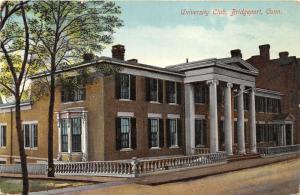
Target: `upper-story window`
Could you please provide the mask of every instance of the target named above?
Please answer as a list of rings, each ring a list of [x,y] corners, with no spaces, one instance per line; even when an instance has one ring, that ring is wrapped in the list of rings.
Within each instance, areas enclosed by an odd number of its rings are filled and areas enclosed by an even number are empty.
[[[282,100],[273,98],[258,96],[256,96],[255,99],[255,104],[256,112],[274,113],[281,113],[281,101]]]
[[[163,81],[158,79],[148,78],[146,78],[146,100],[152,102],[163,102],[162,97],[163,99]]]
[[[86,92],[85,85],[78,77],[71,77],[73,78],[68,78],[62,86],[61,93],[61,101],[64,102],[72,102],[85,100],[86,96]]]
[[[135,100],[136,95],[136,91],[135,82],[136,78],[134,75],[124,74],[117,74],[115,84],[116,82],[116,97],[117,99],[126,100]]]
[[[38,146],[38,124],[36,123],[25,123],[24,125],[23,123],[24,140],[24,147],[27,148],[37,148]]]
[[[6,125],[1,125],[0,123],[0,147],[6,147]]]
[[[202,104],[206,103],[207,96],[208,92],[208,89],[206,85],[196,84],[194,87],[194,93],[195,103],[204,103]]]
[[[181,104],[181,83],[169,81],[166,81],[166,101],[167,103],[176,104]]]

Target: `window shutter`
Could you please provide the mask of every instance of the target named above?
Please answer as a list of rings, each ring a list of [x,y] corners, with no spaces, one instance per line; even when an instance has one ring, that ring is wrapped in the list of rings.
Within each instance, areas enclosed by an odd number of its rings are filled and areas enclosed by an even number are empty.
[[[206,145],[207,145],[207,121],[205,120],[203,120],[203,144]]]
[[[148,147],[151,148],[152,147],[151,140],[151,119],[148,119]]]
[[[170,147],[171,146],[170,135],[171,135],[170,130],[171,130],[170,127],[170,119],[167,119],[166,122],[167,137],[167,146]]]
[[[165,81],[165,102],[168,103],[169,103],[169,81]]]
[[[120,74],[116,74],[115,77],[115,91],[116,99],[120,99],[121,95],[120,94]]]
[[[195,146],[199,145],[201,141],[200,140],[200,133],[201,133],[199,128],[199,124],[200,120],[199,119],[195,119]]]
[[[116,149],[119,150],[121,149],[121,118],[116,118]]]
[[[145,97],[146,101],[150,101],[150,78],[145,77],[145,82],[146,96]]]
[[[6,146],[6,126],[2,126],[2,134],[3,138],[2,139],[3,141],[2,146]]]
[[[177,104],[179,104],[180,106],[181,102],[181,94],[182,84],[178,82],[176,83],[177,91],[177,95],[176,93],[177,97]]]
[[[182,145],[183,141],[183,139],[182,132],[183,134],[182,129],[182,124],[181,119],[177,119],[177,133],[178,145],[180,148],[183,144]]]
[[[158,101],[161,103],[163,103],[163,80],[158,80]]]
[[[159,119],[159,147],[162,147],[160,148],[164,147],[164,124],[163,119]]]
[[[136,100],[136,76],[132,75],[130,75],[130,86],[131,84],[130,89],[130,99],[132,100]]]
[[[131,147],[132,149],[136,149],[136,118],[131,118]]]

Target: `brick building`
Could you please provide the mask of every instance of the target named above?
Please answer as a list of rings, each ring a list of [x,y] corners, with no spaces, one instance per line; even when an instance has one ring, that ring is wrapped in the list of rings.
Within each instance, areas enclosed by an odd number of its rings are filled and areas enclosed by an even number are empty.
[[[269,45],[260,46],[260,56],[254,56],[246,61],[242,59],[241,50],[231,50],[231,57],[219,59],[215,58],[180,64],[163,68],[141,64],[136,59],[125,60],[125,46],[116,44],[112,49],[112,58],[102,57],[91,59],[67,69],[58,70],[57,74],[65,74],[76,80],[77,69],[88,68],[93,73],[93,66],[110,65],[121,67],[120,73],[108,76],[91,74],[91,81],[76,89],[67,89],[58,83],[56,90],[55,114],[54,145],[55,160],[72,161],[85,161],[125,159],[135,157],[145,157],[192,154],[199,150],[205,149],[214,152],[223,150],[229,155],[240,153],[256,153],[258,146],[270,146],[289,145],[300,142],[298,129],[299,125],[298,113],[299,106],[298,83],[298,70],[299,60],[294,57],[288,57],[285,53],[281,53],[282,58],[270,60],[268,56],[269,52]],[[34,102],[23,102],[22,107],[22,116],[26,153],[29,162],[47,161],[47,117],[48,97],[45,96]],[[2,104],[0,106],[0,161],[4,163],[14,163],[19,162],[17,140],[14,119],[14,104]],[[33,88],[35,80],[46,75],[39,74],[31,78]],[[277,80],[272,80],[272,75],[276,76]]]

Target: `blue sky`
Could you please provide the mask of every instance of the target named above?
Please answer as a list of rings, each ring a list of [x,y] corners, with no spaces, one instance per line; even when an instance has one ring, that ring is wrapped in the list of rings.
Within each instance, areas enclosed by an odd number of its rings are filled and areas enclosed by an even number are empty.
[[[277,58],[279,51],[289,51],[290,55],[295,55],[300,56],[300,1],[296,1],[234,2],[195,2],[178,1],[174,2],[166,1],[118,1],[117,4],[121,6],[122,12],[121,18],[124,20],[124,25],[115,35],[114,44],[120,43],[125,45],[126,49],[126,59],[137,58],[140,62],[163,67],[167,65],[182,63],[188,57],[190,61],[216,57],[228,57],[231,49],[241,49],[244,59],[258,54],[258,45],[267,43],[271,45],[271,57]],[[230,16],[232,9],[243,9],[262,10],[263,15],[245,16]],[[190,10],[210,11],[209,16],[195,15],[181,15],[181,11],[185,9]],[[228,16],[216,16],[211,13],[215,9],[225,9]],[[281,13],[277,15],[266,15],[267,9],[280,10]],[[110,56],[110,47],[103,52],[103,55]]]

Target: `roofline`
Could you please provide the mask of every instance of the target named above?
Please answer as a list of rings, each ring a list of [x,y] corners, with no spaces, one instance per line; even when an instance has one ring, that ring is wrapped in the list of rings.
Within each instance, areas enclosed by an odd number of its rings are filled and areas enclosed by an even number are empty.
[[[85,63],[71,67],[66,68],[62,70],[58,70],[54,73],[57,74],[63,72],[71,71],[73,70],[80,69],[80,68],[92,66],[98,63],[102,63],[105,62],[113,64],[117,64],[123,66],[133,68],[146,70],[151,71],[158,72],[171,75],[179,76],[183,77],[186,75],[182,73],[178,73],[171,71],[165,68],[161,68],[166,70],[160,70],[153,66],[153,68],[149,67],[147,67],[139,66],[139,64],[135,64],[137,65],[121,62],[119,62],[107,59],[102,59],[91,62]],[[34,79],[46,76],[48,76],[51,74],[48,72],[46,73],[42,73],[31,76],[30,79]],[[150,66],[149,64],[148,66]]]
[[[10,103],[8,104],[0,104],[0,109],[15,108],[15,103]],[[20,103],[21,108],[23,106],[33,105],[32,104],[32,103],[30,100],[29,102],[26,102]]]

